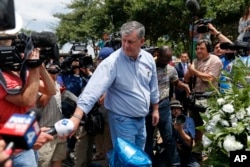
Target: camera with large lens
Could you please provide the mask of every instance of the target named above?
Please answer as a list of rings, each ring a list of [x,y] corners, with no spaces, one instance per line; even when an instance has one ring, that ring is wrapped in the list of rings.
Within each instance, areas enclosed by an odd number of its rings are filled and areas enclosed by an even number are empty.
[[[175,119],[174,117],[174,123],[180,124],[184,124],[186,122],[186,118],[185,115],[181,114],[182,115],[178,115]]]
[[[200,19],[194,23],[197,25],[198,25],[197,32],[200,33],[206,33],[210,31],[209,26],[208,28],[208,23],[211,23],[212,21],[212,19],[208,19],[205,18],[201,19]]]

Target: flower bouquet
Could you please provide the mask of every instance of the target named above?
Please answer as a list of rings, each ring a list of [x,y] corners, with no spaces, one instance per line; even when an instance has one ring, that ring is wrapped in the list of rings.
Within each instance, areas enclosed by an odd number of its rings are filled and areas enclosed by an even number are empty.
[[[246,63],[240,58],[236,58],[232,64],[232,68],[230,72],[222,71],[222,75],[227,78],[228,89],[221,91],[215,89],[216,95],[208,100],[208,107],[205,113],[201,114],[204,121],[204,125],[200,128],[204,130],[202,142],[204,150],[204,152],[208,155],[208,159],[204,163],[214,167],[223,166],[229,166],[229,161],[230,151],[245,150],[250,150],[250,86],[248,78],[250,71],[247,63]]]

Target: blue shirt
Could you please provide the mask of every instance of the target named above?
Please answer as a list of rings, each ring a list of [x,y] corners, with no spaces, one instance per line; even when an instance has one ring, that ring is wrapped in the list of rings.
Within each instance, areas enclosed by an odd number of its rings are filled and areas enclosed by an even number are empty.
[[[151,54],[143,50],[140,51],[138,58],[134,60],[125,55],[122,49],[118,49],[118,50],[114,52],[107,58],[100,63],[90,79],[87,85],[82,93],[78,99],[77,106],[87,114],[91,109],[94,104],[103,93],[106,92],[106,96],[104,102],[105,108],[117,114],[130,117],[142,117],[146,116],[149,110],[150,103],[154,104],[158,103],[159,99],[158,83],[155,62]]]
[[[183,126],[183,129],[185,133],[189,135],[192,139],[195,139],[195,126],[193,118],[189,117],[186,116],[186,121]],[[187,151],[188,149],[191,153],[191,148],[188,147],[190,146],[187,146],[183,140],[178,132],[174,129],[173,130],[173,134],[175,138],[175,140],[179,145],[181,147],[182,151]]]

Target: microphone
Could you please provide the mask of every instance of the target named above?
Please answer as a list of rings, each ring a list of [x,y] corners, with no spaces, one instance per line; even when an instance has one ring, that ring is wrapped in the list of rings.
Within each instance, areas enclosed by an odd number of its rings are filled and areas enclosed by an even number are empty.
[[[57,39],[55,34],[51,32],[45,31],[39,33],[37,32],[32,32],[31,36],[33,44],[34,44],[34,47],[50,47],[54,46],[57,42]]]
[[[195,14],[200,10],[200,6],[198,2],[196,1],[198,0],[187,0],[185,6],[186,4],[187,9],[192,13]]]
[[[69,119],[64,119],[57,121],[51,129],[50,129],[45,133],[47,133],[51,135],[58,135],[59,137],[68,136],[73,130],[74,126],[73,122]]]
[[[13,114],[4,125],[0,130],[0,135],[5,141],[7,143],[13,142],[16,149],[28,149],[32,148],[38,137],[40,133],[40,129],[39,125],[37,121],[37,115],[36,111],[32,110],[25,114]]]

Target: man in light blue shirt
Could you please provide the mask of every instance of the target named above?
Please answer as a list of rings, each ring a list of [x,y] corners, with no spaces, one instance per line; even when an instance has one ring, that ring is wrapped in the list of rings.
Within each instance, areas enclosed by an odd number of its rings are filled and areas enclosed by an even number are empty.
[[[82,93],[79,97],[76,110],[71,119],[74,123],[74,130],[76,130],[83,115],[88,113],[101,95],[105,92],[107,92],[104,103],[106,109],[109,110],[109,121],[113,146],[115,146],[115,142],[118,137],[129,141],[135,144],[142,149],[144,149],[146,138],[145,116],[148,114],[150,104],[153,108],[152,117],[152,122],[153,126],[157,125],[159,118],[158,106],[159,96],[156,68],[155,62],[151,54],[141,49],[141,46],[144,44],[145,28],[141,23],[134,21],[124,23],[121,29],[122,47],[114,52],[99,65],[93,74],[87,85]]]

